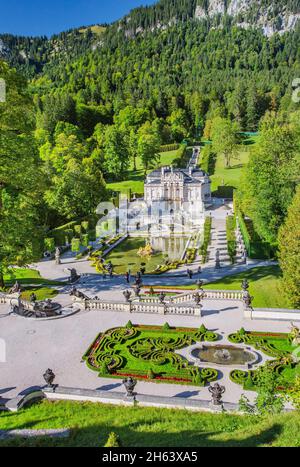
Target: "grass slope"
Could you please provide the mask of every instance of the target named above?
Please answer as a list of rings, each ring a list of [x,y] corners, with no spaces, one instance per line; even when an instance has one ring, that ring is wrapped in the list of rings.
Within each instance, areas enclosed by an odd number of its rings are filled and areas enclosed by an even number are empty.
[[[47,298],[54,298],[58,292],[53,287],[61,284],[61,282],[57,281],[50,280],[42,278],[39,271],[29,268],[16,268],[11,270],[10,274],[5,274],[4,277],[6,287],[11,287],[15,281],[19,282],[24,290],[23,289],[22,295],[22,299],[29,300],[30,295],[33,291],[36,295],[38,300],[43,300]]]
[[[72,428],[72,433],[70,439],[38,439],[25,440],[19,439],[0,442],[0,446],[70,446],[99,447],[104,446],[110,432],[115,431],[119,436],[124,447],[218,447],[222,446],[231,447],[247,446],[251,447],[266,446],[300,446],[300,416],[298,412],[261,418],[257,417],[222,414],[196,413],[172,409],[132,407],[125,407],[100,404],[68,402],[50,402],[46,401],[15,413],[0,413],[0,429],[13,429]]]
[[[253,305],[254,307],[271,308],[291,308],[291,306],[280,288],[281,272],[279,266],[268,266],[266,267],[256,267],[244,272],[233,275],[228,275],[217,281],[205,284],[204,288],[216,290],[241,290],[241,283],[243,279],[248,279],[250,286],[249,290],[252,296],[254,296]],[[179,288],[191,290],[197,287],[193,284],[181,287]],[[167,288],[172,288],[172,286],[164,286]],[[159,288],[165,288],[160,286]]]

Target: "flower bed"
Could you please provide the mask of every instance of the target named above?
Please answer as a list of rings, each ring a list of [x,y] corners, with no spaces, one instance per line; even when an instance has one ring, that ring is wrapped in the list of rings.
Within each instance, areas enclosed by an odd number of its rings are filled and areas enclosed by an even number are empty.
[[[241,328],[241,330],[228,336],[228,340],[234,344],[245,344],[249,345],[275,359],[265,363],[275,374],[281,377],[281,390],[286,389],[291,385],[297,373],[300,373],[300,364],[293,360],[292,353],[294,348],[289,334],[279,333],[257,332],[248,332]],[[233,369],[230,374],[230,378],[234,383],[242,385],[245,390],[255,390],[255,386],[259,369],[247,371]],[[285,388],[283,385],[285,383]]]
[[[157,382],[182,383],[203,386],[209,382],[216,380],[218,376],[218,371],[211,368],[199,368],[192,365],[183,357],[174,351],[201,341],[215,341],[218,337],[216,333],[208,330],[202,325],[199,329],[191,328],[171,328],[166,325],[162,327],[158,326],[134,326],[129,322],[126,327],[111,329],[102,334],[98,335],[83,357],[88,367],[93,370],[98,372],[99,376],[106,377],[120,378],[126,376],[132,376],[138,379],[151,380]]]

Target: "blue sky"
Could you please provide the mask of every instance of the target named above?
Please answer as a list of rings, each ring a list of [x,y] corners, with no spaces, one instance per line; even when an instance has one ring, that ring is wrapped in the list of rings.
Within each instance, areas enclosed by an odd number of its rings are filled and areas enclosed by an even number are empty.
[[[49,36],[56,33],[75,27],[97,23],[108,23],[120,18],[131,9],[143,5],[155,4],[156,0],[0,0],[0,33],[9,33],[21,35],[45,35]]]

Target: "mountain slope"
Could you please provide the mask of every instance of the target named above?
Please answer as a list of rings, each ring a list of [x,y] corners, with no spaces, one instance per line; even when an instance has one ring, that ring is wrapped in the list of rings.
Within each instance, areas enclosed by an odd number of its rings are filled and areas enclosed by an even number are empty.
[[[147,32],[164,31],[175,25],[198,21],[203,22],[208,29],[227,27],[232,24],[246,29],[253,28],[261,29],[264,35],[271,37],[277,32],[282,33],[293,31],[296,27],[300,16],[300,0],[210,0],[161,0],[152,6],[136,8],[127,15],[109,26],[96,25],[91,27],[83,27],[63,32],[50,38],[44,37],[22,37],[9,34],[0,34],[0,58],[4,59],[30,77],[42,72],[45,65],[50,64],[68,63],[89,51],[101,47],[106,39],[113,42],[113,36],[121,31],[127,39],[134,38]]]

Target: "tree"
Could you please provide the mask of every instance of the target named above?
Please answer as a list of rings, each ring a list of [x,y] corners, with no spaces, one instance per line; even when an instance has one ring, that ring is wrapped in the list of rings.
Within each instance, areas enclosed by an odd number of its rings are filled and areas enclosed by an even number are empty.
[[[282,395],[278,393],[277,389],[278,385],[277,376],[273,369],[268,367],[269,366],[264,366],[259,369],[257,373],[256,389],[258,394],[255,400],[255,406],[258,412],[263,415],[280,413],[283,409],[284,405],[284,400]]]
[[[96,208],[99,203],[107,198],[105,183],[102,177],[92,174],[86,172],[81,164],[74,159],[70,159],[63,172],[55,175],[52,180],[52,187],[45,192],[45,198],[47,205],[58,212],[62,216],[69,220],[82,217],[94,213]]]
[[[146,122],[138,131],[137,148],[137,153],[141,161],[144,168],[145,175],[150,167],[154,166],[152,165],[157,162],[160,156],[159,155],[160,141],[157,134],[153,129],[150,123]]]
[[[0,172],[0,287],[4,287],[4,274],[11,264],[22,265],[36,258],[39,254],[42,229],[39,223],[38,212],[43,184],[40,175],[40,165],[37,148],[35,143],[34,134],[35,125],[33,104],[28,92],[26,82],[5,64],[0,62],[0,75],[6,82],[7,93],[6,102],[0,104],[0,153],[1,157]]]
[[[290,205],[286,219],[279,231],[278,241],[279,251],[279,262],[283,275],[282,282],[284,291],[293,306],[296,308],[300,308],[300,221],[300,186],[298,186],[297,190],[291,205]]]
[[[111,432],[109,435],[108,439],[104,447],[111,447],[115,448],[118,447],[122,447],[119,436],[114,432]]]
[[[125,175],[129,167],[129,155],[125,139],[123,134],[117,126],[111,126],[107,128],[105,135],[104,163],[104,167],[107,173],[114,177],[116,179],[122,179]]]
[[[186,112],[184,109],[176,109],[171,113],[170,117],[167,118],[167,121],[170,125],[173,138],[176,142],[180,142],[187,136],[189,127],[189,124]]]
[[[286,216],[288,208],[293,198],[300,165],[297,153],[298,149],[295,134],[289,124],[282,122],[280,118],[273,114],[267,114],[262,122],[260,136],[259,140],[255,148],[252,152],[249,162],[246,168],[244,180],[240,191],[242,200],[242,207],[243,211],[252,218],[256,231],[261,238],[272,245],[277,246],[277,241],[278,231]]]
[[[237,132],[239,131],[239,127],[236,122],[232,122],[228,119],[220,117],[216,117],[212,122],[211,126],[211,130],[212,146],[214,152],[224,155],[225,163],[226,168],[230,167],[232,158],[237,157],[238,149],[238,143]]]

